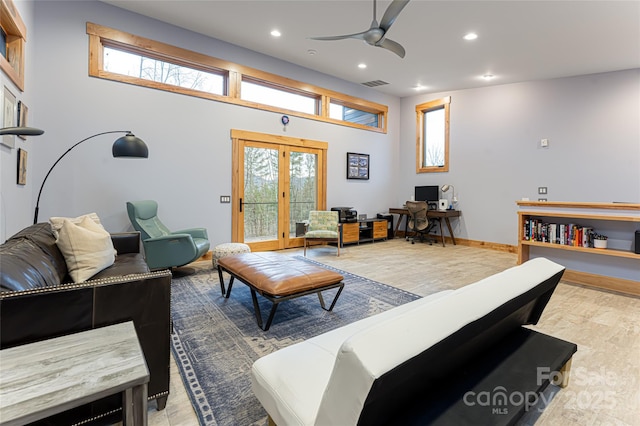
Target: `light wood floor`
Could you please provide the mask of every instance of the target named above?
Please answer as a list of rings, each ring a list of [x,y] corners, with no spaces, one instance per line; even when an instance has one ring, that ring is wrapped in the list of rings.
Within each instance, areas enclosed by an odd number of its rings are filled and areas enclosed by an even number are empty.
[[[535,330],[578,344],[578,352],[574,355],[569,386],[560,391],[537,420],[536,425],[640,425],[640,298],[622,295],[569,284],[560,283]],[[337,258],[335,247],[325,246],[308,249],[308,257],[331,266],[424,296],[445,289],[455,289],[516,265],[516,255],[491,250],[449,245],[410,244],[402,238],[388,241],[345,247]],[[166,409],[159,412],[150,407],[149,425],[197,425],[197,420],[183,386],[176,366],[172,364],[171,391]],[[302,250],[286,250],[286,254],[302,254]]]

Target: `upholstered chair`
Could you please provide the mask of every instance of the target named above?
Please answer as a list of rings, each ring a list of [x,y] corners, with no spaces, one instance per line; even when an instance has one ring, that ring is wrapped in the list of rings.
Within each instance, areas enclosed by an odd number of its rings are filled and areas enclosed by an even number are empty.
[[[337,211],[310,211],[308,227],[304,237],[304,254],[306,257],[306,252],[307,246],[310,241],[329,242],[337,242],[337,255],[340,256],[340,238],[339,219]]]
[[[158,208],[157,202],[152,200],[126,202],[129,218],[135,230],[140,231],[144,249],[146,261],[150,269],[163,269],[182,266],[192,262],[206,254],[210,246],[206,228],[193,228],[171,232],[160,220],[157,214]]]

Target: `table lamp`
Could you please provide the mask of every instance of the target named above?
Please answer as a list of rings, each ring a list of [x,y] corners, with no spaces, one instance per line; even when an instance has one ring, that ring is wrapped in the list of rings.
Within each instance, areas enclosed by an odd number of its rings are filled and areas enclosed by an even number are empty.
[[[446,184],[441,187],[442,192],[448,192],[451,188],[452,192],[452,204],[457,203],[457,199],[455,196],[455,190],[453,185],[449,184]]]

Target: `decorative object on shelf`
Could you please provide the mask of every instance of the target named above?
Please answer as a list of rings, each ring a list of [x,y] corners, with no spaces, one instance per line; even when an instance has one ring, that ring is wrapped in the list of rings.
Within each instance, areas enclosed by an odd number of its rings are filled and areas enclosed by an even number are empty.
[[[18,101],[17,111],[17,126],[20,127],[26,127],[27,125],[28,112],[28,108],[22,101]],[[27,135],[23,134],[18,134],[17,136],[24,140],[26,140]]]
[[[3,124],[4,128],[16,126],[16,98],[10,90],[6,86],[4,87],[3,116]],[[15,148],[15,140],[14,135],[17,133],[12,133],[4,132],[0,143],[10,148]]]
[[[27,152],[26,150],[18,148],[17,173],[17,184],[22,185],[26,185],[27,163]]]
[[[441,187],[441,190],[444,194],[444,192],[448,192],[450,189],[452,192],[452,196],[451,203],[452,207],[455,203],[459,202],[458,201],[455,195],[455,190],[453,185],[449,184],[446,184]]]
[[[369,180],[369,175],[370,157],[368,154],[354,153],[347,153],[347,179],[352,179]]]
[[[606,249],[607,247],[607,241],[608,237],[604,235],[598,234],[594,234],[593,237],[593,247],[595,248],[602,249]]]
[[[74,148],[82,143],[95,137],[107,134],[120,133],[126,133],[126,135],[119,138],[113,143],[112,150],[112,154],[114,158],[148,158],[148,147],[142,140],[138,138],[129,131],[120,131],[110,131],[98,133],[88,137],[74,144],[58,158],[47,172],[39,190],[34,215],[34,224],[38,222],[39,203],[43,188],[50,174],[57,164]]]

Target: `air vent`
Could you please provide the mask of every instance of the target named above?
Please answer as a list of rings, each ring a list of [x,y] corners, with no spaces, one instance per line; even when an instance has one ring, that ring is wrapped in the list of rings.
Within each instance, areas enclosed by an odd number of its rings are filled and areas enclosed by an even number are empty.
[[[385,85],[389,84],[390,83],[380,80],[372,80],[374,81],[364,82],[360,84],[370,87],[373,87]]]

